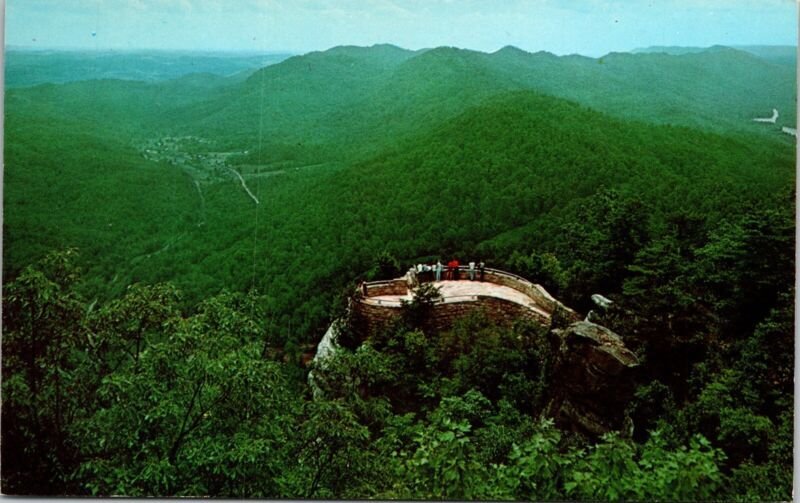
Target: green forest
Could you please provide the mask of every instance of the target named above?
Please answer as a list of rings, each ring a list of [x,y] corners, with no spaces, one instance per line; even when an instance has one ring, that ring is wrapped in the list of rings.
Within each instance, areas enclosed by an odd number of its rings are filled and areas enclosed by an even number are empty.
[[[36,56],[54,58],[52,76],[21,64],[6,66],[7,81],[35,84],[6,89],[3,241],[2,490],[5,494],[498,500],[774,501],[792,498],[795,208],[795,139],[780,128],[796,126],[795,61],[724,47],[680,53],[612,53],[599,59],[526,52],[510,46],[490,54],[445,47],[418,51],[378,45],[339,48],[276,60],[207,58],[205,73],[162,73],[122,59],[109,67],[130,69],[125,77],[91,74],[62,54]],[[624,429],[596,437],[558,427],[544,412],[547,391],[557,380],[545,339],[553,328],[520,321],[511,327],[496,326],[479,313],[438,334],[426,331],[413,312],[377,335],[351,338],[325,363],[303,364],[332,322],[347,319],[346,301],[359,280],[397,277],[413,263],[474,257],[530,280],[585,316],[598,292],[614,301],[601,322],[619,335],[640,360]],[[782,113],[775,124],[756,123],[775,107]],[[161,54],[167,67],[184,56]]]

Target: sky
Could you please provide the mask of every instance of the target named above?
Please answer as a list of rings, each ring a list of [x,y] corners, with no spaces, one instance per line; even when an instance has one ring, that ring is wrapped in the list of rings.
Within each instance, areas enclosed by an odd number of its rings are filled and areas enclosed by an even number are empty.
[[[491,52],[509,44],[531,52],[545,50],[559,55],[576,53],[596,57],[615,51],[625,51],[655,45],[706,46],[715,45],[797,45],[797,0],[6,0],[5,45],[50,48],[211,50],[218,51],[268,51],[302,53],[343,45],[365,46],[388,42],[411,50],[445,45]]]

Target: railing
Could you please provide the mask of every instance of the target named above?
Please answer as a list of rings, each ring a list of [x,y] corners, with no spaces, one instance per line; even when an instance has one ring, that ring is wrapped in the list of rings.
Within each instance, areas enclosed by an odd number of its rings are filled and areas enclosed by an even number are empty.
[[[540,285],[534,283],[518,275],[497,269],[485,267],[482,281],[511,288],[525,295],[549,312],[553,312],[558,308],[573,312],[556,299]],[[364,301],[374,305],[400,307],[401,301],[394,299],[390,300],[374,299],[374,297],[389,295],[406,295],[410,294],[407,280],[404,275],[402,278],[369,282],[362,284]],[[417,272],[417,279],[420,284],[435,281],[435,270]],[[469,278],[470,268],[465,265],[458,265],[458,280],[465,280]],[[477,267],[473,270],[475,274],[475,281],[481,281],[481,271]],[[446,280],[448,268],[443,263],[441,280]],[[462,302],[467,300],[456,297],[448,297],[445,301]],[[467,299],[475,296],[461,296]]]
[[[387,280],[370,281],[365,283],[367,291],[367,297],[370,297],[369,292],[374,289],[379,289],[383,287],[391,288],[398,285],[398,283],[406,284],[405,275],[404,277]],[[524,278],[515,274],[500,270],[486,267],[483,273],[488,273],[508,278],[527,285],[538,286]],[[463,278],[467,278],[470,270],[468,266],[459,265],[458,269],[459,273],[459,279]],[[442,272],[442,281],[448,272],[448,267],[443,265]],[[435,276],[435,271],[422,271],[426,276],[430,275],[433,279]],[[477,282],[480,277],[480,269],[474,268]],[[427,279],[419,282],[433,282]],[[467,274],[462,276],[462,272]]]
[[[433,304],[439,304],[459,302],[471,302],[478,301],[480,297],[489,297],[491,296],[479,295],[461,295],[457,296],[450,296],[438,299]],[[402,305],[402,300],[388,299],[379,299],[367,297],[365,301],[370,304],[391,307],[398,307]]]

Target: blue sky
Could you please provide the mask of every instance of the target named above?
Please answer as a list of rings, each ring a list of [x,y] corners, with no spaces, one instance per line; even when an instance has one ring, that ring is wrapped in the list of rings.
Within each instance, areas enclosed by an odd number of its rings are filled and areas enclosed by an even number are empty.
[[[691,46],[765,44],[795,45],[797,40],[797,4],[792,0],[286,0],[6,0],[6,44],[39,47],[75,47],[106,49],[175,49],[285,51],[300,53],[346,44],[363,45],[388,42],[411,49],[448,45],[490,52],[509,44],[530,51],[546,50],[558,54],[577,53],[592,56],[654,45],[684,45]]]

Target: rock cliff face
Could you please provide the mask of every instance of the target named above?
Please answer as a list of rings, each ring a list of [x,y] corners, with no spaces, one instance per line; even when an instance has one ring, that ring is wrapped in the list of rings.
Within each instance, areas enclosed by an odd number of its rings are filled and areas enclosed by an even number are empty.
[[[638,359],[625,345],[618,335],[605,327],[586,321],[578,321],[564,329],[551,331],[550,336],[554,357],[551,396],[545,414],[553,418],[560,427],[595,435],[622,428],[625,419],[624,412],[633,392],[633,385]]]

